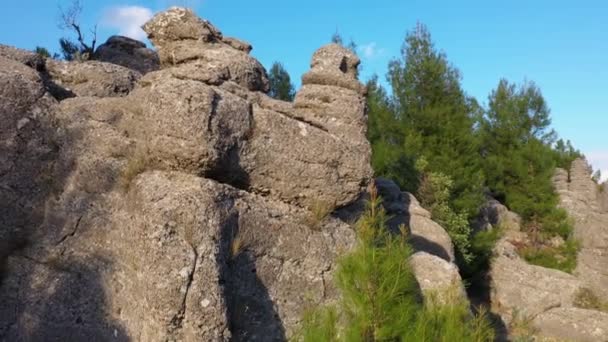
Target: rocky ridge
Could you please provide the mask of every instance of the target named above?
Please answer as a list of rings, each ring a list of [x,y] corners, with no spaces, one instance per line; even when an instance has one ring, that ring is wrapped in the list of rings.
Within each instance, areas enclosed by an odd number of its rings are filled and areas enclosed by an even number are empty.
[[[557,169],[554,178],[554,186],[560,197],[561,205],[575,221],[574,236],[582,242],[576,269],[572,274],[529,264],[518,255],[516,246],[527,241],[527,234],[521,231],[518,217],[498,202],[490,199],[480,221],[487,223],[492,227],[501,226],[505,233],[494,249],[494,255],[489,276],[490,280],[492,311],[496,313],[507,327],[514,329],[519,325],[529,325],[536,338],[581,341],[608,341],[608,313],[576,307],[577,298],[582,292],[590,289],[601,298],[607,298],[605,292],[608,287],[608,282],[604,276],[605,266],[605,249],[602,243],[608,220],[608,216],[599,212],[597,184],[591,180],[591,170],[584,160],[580,159],[573,162],[571,172]]]

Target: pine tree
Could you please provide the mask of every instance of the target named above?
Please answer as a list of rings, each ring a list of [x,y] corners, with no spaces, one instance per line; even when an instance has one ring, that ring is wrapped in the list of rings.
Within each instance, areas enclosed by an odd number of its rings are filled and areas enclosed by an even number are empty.
[[[274,98],[285,101],[293,101],[295,94],[295,90],[290,78],[289,74],[280,62],[274,62],[270,70],[269,75],[270,88],[269,95]]]
[[[427,28],[419,23],[415,30],[407,35],[402,51],[401,59],[392,61],[389,66],[389,78],[393,91],[395,108],[404,131],[404,142],[402,148],[414,154],[414,158],[424,157],[428,162],[430,171],[440,172],[450,177],[454,181],[450,204],[458,212],[464,212],[468,218],[475,215],[482,200],[483,175],[481,169],[480,140],[475,127],[481,109],[475,100],[467,96],[460,86],[460,72],[448,62],[445,54],[437,51],[434,46]],[[416,185],[408,182],[408,176],[397,180],[400,185],[410,191],[415,191]]]
[[[539,88],[534,83],[525,83],[519,87],[502,79],[489,97],[489,107],[482,125],[484,139],[483,150],[486,160],[484,164],[487,184],[494,196],[523,217],[529,228],[540,227],[543,234],[559,235],[568,239],[571,230],[564,212],[557,209],[558,198],[553,189],[552,178],[556,164],[556,152],[552,147],[555,141],[555,132],[550,129],[550,111]],[[557,148],[566,151],[563,142],[557,142]]]
[[[406,240],[407,234],[404,227],[399,235],[391,235],[386,226],[387,218],[373,184],[370,188],[370,199],[365,213],[357,223],[357,244],[353,251],[341,258],[338,263],[335,275],[336,286],[341,291],[341,299],[335,307],[322,307],[307,312],[304,317],[302,330],[298,339],[308,342],[341,341],[349,342],[356,341],[368,342],[383,341],[467,341],[480,342],[493,340],[493,333],[484,316],[472,317],[465,301],[455,300],[451,303],[440,303],[433,300],[432,295],[423,303],[419,289],[408,261],[412,251]]]

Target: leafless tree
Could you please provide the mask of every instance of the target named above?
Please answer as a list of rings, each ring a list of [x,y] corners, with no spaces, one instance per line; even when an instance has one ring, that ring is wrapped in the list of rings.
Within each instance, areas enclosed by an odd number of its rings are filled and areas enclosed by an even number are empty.
[[[90,31],[93,37],[91,43],[87,43],[85,35],[84,36],[80,22],[80,17],[83,8],[81,0],[72,0],[70,6],[66,8],[59,6],[59,11],[60,15],[59,20],[59,27],[64,30],[72,31],[76,34],[78,43],[80,44],[81,53],[87,53],[90,57],[95,49],[97,37],[97,24]]]

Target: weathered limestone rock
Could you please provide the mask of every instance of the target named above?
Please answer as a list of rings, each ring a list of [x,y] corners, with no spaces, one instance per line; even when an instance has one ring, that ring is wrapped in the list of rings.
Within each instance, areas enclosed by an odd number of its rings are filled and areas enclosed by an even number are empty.
[[[559,340],[589,342],[604,341],[608,341],[608,313],[601,312],[593,310],[588,310],[577,308],[566,308],[558,307],[545,312],[536,317],[533,324],[541,333],[541,337]]]
[[[60,180],[53,177],[52,170],[57,157],[57,148],[56,141],[59,135],[55,122],[49,114],[55,109],[56,101],[46,93],[43,82],[35,70],[17,61],[0,56],[0,231],[0,276],[7,257],[23,246],[27,241],[27,237],[33,227],[40,223],[44,212],[44,201],[51,188],[51,183]]]
[[[608,214],[601,211],[601,195],[598,185],[591,178],[591,169],[585,159],[577,159],[572,164],[568,183],[564,184],[563,170],[558,170],[554,178],[555,187],[559,190],[560,204],[574,220],[574,237],[581,242],[581,249],[577,258],[577,267],[574,273],[585,285],[602,298],[608,298],[608,248]]]
[[[599,203],[602,213],[608,213],[608,183],[604,181],[601,185],[599,196]]]
[[[305,223],[311,214],[305,207],[317,200],[340,206],[356,200],[371,176],[369,144],[365,138],[365,115],[360,94],[355,103],[334,98],[349,119],[351,132],[341,132],[337,125],[326,128],[300,119],[305,116],[291,104],[272,100],[262,93],[267,82],[263,68],[247,54],[251,46],[238,40],[224,38],[209,23],[181,16],[176,22],[164,19],[191,12],[176,8],[152,21],[150,34],[163,56],[163,48],[195,46],[193,57],[174,64],[164,62],[165,69],[149,72],[140,80],[137,72],[105,62],[65,63],[50,60],[44,72],[79,96],[58,103],[48,95],[38,71],[19,62],[0,58],[0,142],[2,179],[0,194],[2,201],[1,222],[11,229],[0,238],[1,263],[7,266],[0,276],[0,340],[60,340],[283,341],[294,334],[305,308],[337,299],[331,280],[337,256],[352,247],[356,238],[351,226],[337,218],[327,217],[312,229]],[[24,224],[28,229],[23,243],[17,245],[12,237]],[[49,120],[49,135],[39,130],[43,118]],[[361,152],[355,160],[347,160],[354,151]],[[29,168],[20,177],[21,167]]]
[[[416,251],[420,251],[437,256],[449,262],[454,263],[455,259],[454,248],[451,239],[445,229],[431,219],[431,215],[427,210],[423,208],[412,194],[405,192],[401,192],[398,186],[392,181],[381,178],[377,178],[375,181],[379,194],[382,198],[385,209],[391,218],[389,224],[393,230],[397,231],[400,225],[404,225],[408,230],[410,234],[410,241]]]
[[[137,81],[141,77],[140,73],[118,65],[102,62],[95,61],[77,62],[66,62],[62,61],[48,60],[46,66],[49,74],[55,83],[65,88],[78,96],[93,96],[100,97],[125,96],[134,88]]]
[[[250,103],[232,94],[198,81],[178,79],[163,71],[146,74],[141,86],[124,102],[133,102],[132,109],[128,115],[130,120],[126,126],[131,135],[140,139],[142,146],[169,169],[181,170],[201,175],[209,174],[226,182],[234,184],[245,184],[248,178],[239,171],[239,146],[246,139],[253,127],[251,108]]]
[[[515,313],[526,319],[533,318],[551,309],[558,307],[571,307],[576,293],[582,286],[581,282],[575,277],[569,274],[559,271],[529,264],[519,257],[516,248],[504,237],[497,244],[494,250],[494,258],[492,262],[490,273],[491,285],[491,301],[493,311],[499,314],[503,321],[508,325],[512,320]]]
[[[160,69],[160,63],[158,55],[154,50],[147,48],[144,43],[128,37],[120,36],[112,36],[103,44],[99,45],[94,54],[93,58],[98,61],[116,64],[131,69],[143,74]]]
[[[224,40],[221,32],[208,22],[199,18],[190,10],[175,7],[167,11],[159,13],[142,27],[158,50],[161,66],[166,67],[192,63],[203,64],[204,68],[212,72],[227,69],[230,74],[230,79],[250,91],[268,91],[269,85],[265,70],[259,62],[249,55],[246,43],[234,40]]]
[[[410,265],[412,266],[415,277],[420,287],[425,298],[431,298],[434,300],[433,304],[454,304],[455,302],[468,300],[458,268],[456,265],[437,256],[424,252],[416,252],[410,259]]]
[[[510,211],[507,207],[495,199],[490,197],[488,197],[484,205],[481,209],[480,214],[475,225],[477,231],[495,228],[500,228],[506,231],[521,231],[521,217],[515,213]]]
[[[282,104],[278,101],[265,100],[265,96],[259,96],[254,107],[255,128],[244,154],[243,163],[249,174],[252,187],[258,191],[269,191],[284,200],[293,201],[307,205],[319,201],[338,206],[344,205],[355,200],[372,175],[370,164],[371,149],[366,138],[366,126],[365,101],[362,94],[340,86],[329,86],[317,84],[310,84],[307,89],[302,89],[297,93],[294,106]],[[332,56],[323,54],[328,47],[321,48],[313,57],[311,67],[313,71],[319,63],[328,63],[327,72],[348,79],[362,87],[352,70],[359,64],[359,60],[346,49],[331,45],[330,49],[336,54]],[[333,65],[331,60],[323,61],[324,56],[330,59],[337,58],[350,58],[351,63],[339,70],[340,65]],[[271,151],[283,151],[278,156]],[[290,141],[284,138],[290,137]]]
[[[26,65],[36,70],[40,71],[44,69],[45,63],[45,59],[41,56],[34,52],[0,44],[0,57],[2,57],[13,60]]]

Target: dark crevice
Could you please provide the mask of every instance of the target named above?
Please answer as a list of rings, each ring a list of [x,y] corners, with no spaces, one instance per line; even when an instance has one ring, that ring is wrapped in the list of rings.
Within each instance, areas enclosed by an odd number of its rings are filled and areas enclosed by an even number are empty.
[[[78,217],[77,221],[74,226],[71,232],[63,236],[56,244],[57,245],[61,244],[69,238],[74,236],[77,232],[80,225],[80,223],[84,215],[82,215]]]
[[[173,318],[171,322],[172,332],[178,331],[182,329],[183,325],[183,321],[185,317],[187,310],[187,301],[190,289],[197,269],[199,256],[197,251],[195,247],[191,246],[192,251],[194,258],[190,271],[188,275],[185,292],[182,298],[182,301],[180,305],[180,308],[177,313]]]
[[[318,129],[325,132],[326,133],[330,133],[328,129],[319,124],[306,119],[300,116],[298,116],[294,114],[276,110],[277,109],[272,109],[276,112],[284,116],[289,118],[303,123]]]

